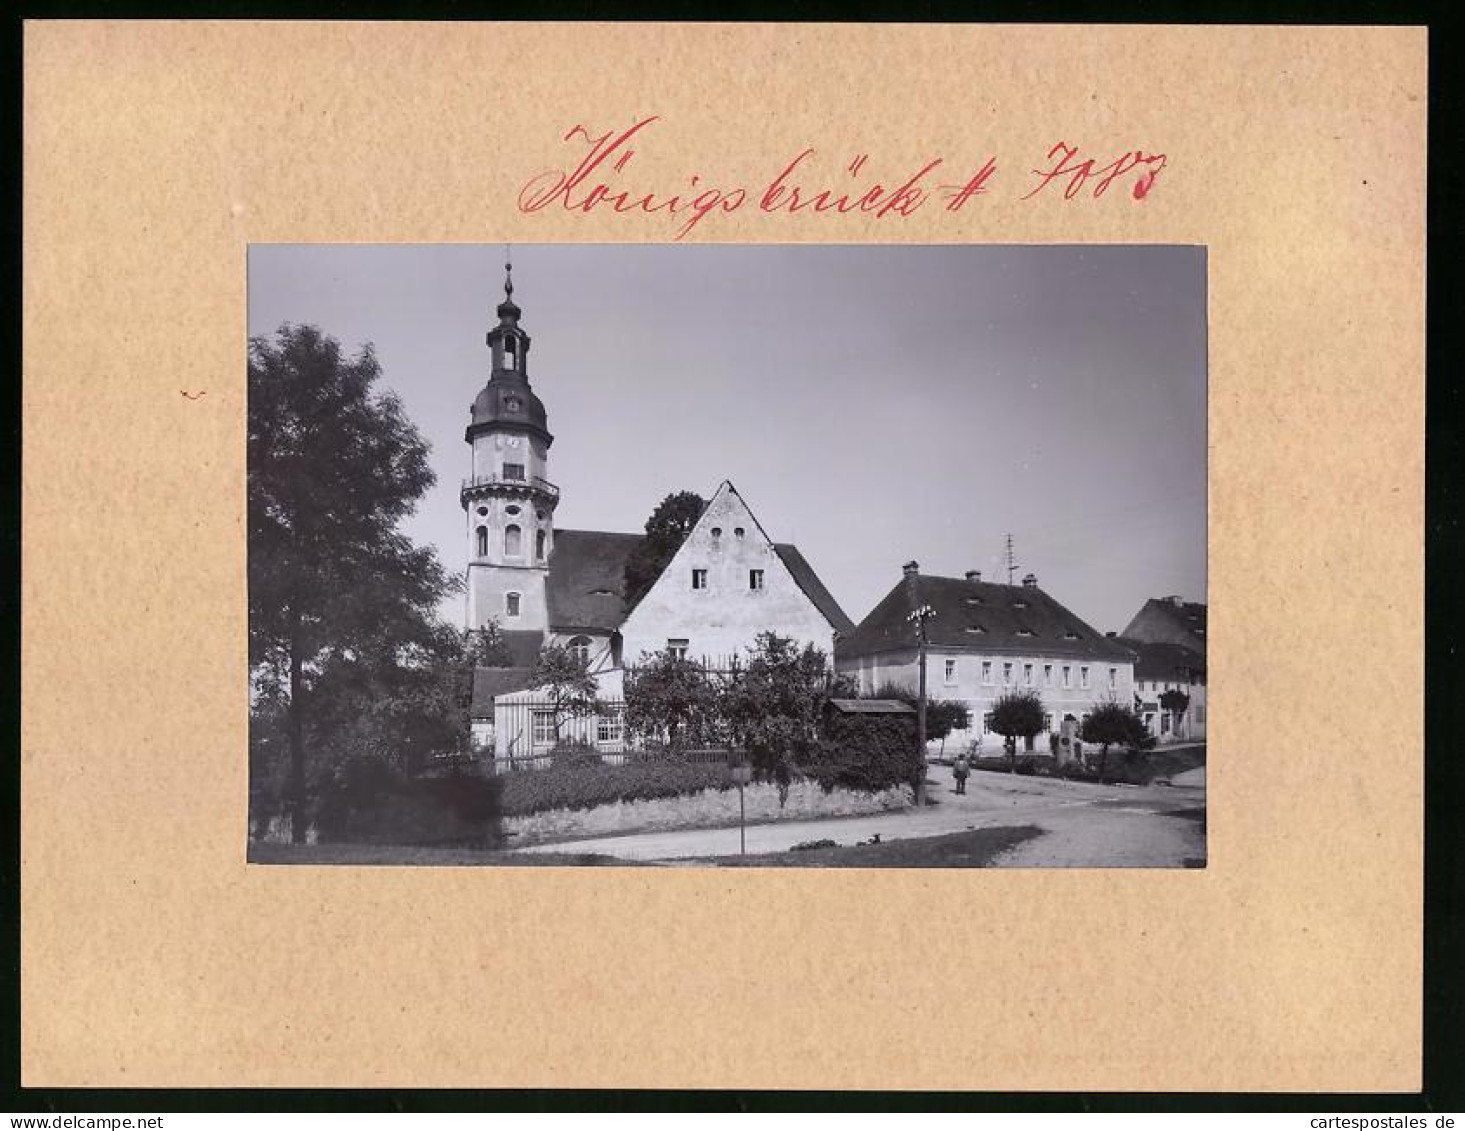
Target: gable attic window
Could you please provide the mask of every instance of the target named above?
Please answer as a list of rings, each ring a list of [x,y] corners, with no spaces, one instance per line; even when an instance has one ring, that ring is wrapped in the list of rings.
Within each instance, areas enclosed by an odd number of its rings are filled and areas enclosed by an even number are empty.
[[[720,539],[723,530],[719,527],[713,527],[710,532],[713,539]]]
[[[764,590],[764,570],[760,569],[750,569],[749,574],[749,589],[756,592]]]
[[[743,538],[745,534],[744,528],[740,527],[736,527],[734,530],[734,535],[739,538]]]
[[[706,590],[708,586],[707,574],[707,570],[695,568],[691,570],[692,577],[691,586],[693,590]]]

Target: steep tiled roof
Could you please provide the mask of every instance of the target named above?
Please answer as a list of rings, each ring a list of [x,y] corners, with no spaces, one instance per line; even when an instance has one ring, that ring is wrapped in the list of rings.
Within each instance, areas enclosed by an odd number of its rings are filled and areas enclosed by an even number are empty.
[[[915,629],[905,618],[920,605],[930,605],[937,615],[927,621],[927,640],[932,647],[998,653],[1066,656],[1101,659],[1132,660],[1132,653],[1100,634],[1037,586],[1016,586],[922,575],[900,581],[836,650],[840,658],[915,647]]]
[[[518,667],[496,668],[478,667],[474,672],[471,709],[470,713],[473,718],[492,718],[494,714],[494,700],[496,696],[526,689],[534,685],[532,667]]]
[[[580,629],[616,630],[629,614],[623,595],[623,575],[626,562],[645,535],[593,531],[557,530],[549,562],[547,596],[550,625],[557,630]],[[773,546],[801,589],[841,635],[854,631],[854,625],[797,548],[788,543]]]
[[[547,602],[550,625],[556,629],[596,629],[611,631],[619,627],[627,615],[623,594],[623,575],[626,561],[643,539],[643,535],[595,531],[557,530],[548,564]]]
[[[1202,603],[1184,601],[1177,597],[1149,598],[1121,634],[1126,638],[1187,644],[1202,652],[1206,649],[1207,606]]]
[[[775,550],[799,586],[841,636],[847,636],[855,630],[854,624],[820,580],[799,550],[791,544],[774,544]]]
[[[1152,642],[1119,636],[1115,641],[1132,652],[1136,660],[1134,679],[1158,681],[1183,681],[1189,678],[1205,679],[1206,656],[1201,652],[1181,645],[1165,642]]]

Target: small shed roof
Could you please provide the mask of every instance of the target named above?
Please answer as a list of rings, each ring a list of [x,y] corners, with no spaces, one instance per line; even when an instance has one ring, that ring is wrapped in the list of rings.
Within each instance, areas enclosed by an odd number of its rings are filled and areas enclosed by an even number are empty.
[[[903,701],[892,699],[830,699],[830,706],[841,713],[852,714],[915,714],[915,708]]]

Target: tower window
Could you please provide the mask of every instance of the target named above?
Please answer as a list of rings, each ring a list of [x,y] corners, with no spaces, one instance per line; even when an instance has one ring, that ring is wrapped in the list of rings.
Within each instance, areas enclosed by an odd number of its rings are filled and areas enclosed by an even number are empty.
[[[571,640],[567,646],[568,652],[581,664],[588,664],[590,651],[590,641],[588,637],[578,636]]]
[[[521,595],[516,592],[510,592],[505,595],[505,617],[516,618],[520,616]]]
[[[705,590],[708,586],[708,578],[706,569],[692,569],[692,590]]]
[[[504,531],[504,552],[506,557],[516,557],[522,554],[522,539],[521,528],[516,524],[509,524]]]
[[[517,505],[511,504],[505,508],[507,514],[511,516],[518,516],[521,512],[521,508]]]
[[[476,556],[483,557],[487,556],[489,552],[489,538],[487,526],[479,526],[476,531]]]
[[[544,560],[546,553],[546,533],[543,529],[536,532],[536,558],[541,561]]]
[[[764,588],[764,571],[761,569],[751,569],[749,572],[749,589],[752,591],[762,591]]]
[[[487,506],[480,506],[476,509],[476,513],[481,517],[486,517],[489,513]]]
[[[516,480],[521,481],[525,479],[525,469],[523,464],[506,462],[503,466],[503,478],[507,480]]]

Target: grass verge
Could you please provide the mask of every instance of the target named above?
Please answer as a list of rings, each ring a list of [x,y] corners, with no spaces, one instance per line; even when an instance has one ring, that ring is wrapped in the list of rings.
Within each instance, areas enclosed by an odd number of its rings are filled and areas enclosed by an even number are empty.
[[[621,865],[632,863],[609,856],[590,853],[521,853],[499,850],[360,844],[321,844],[315,845],[251,844],[248,853],[248,862],[259,864],[434,866],[576,866]]]
[[[928,837],[893,840],[874,845],[843,846],[745,856],[740,855],[699,858],[689,863],[730,867],[896,868],[923,868],[932,867],[971,868],[988,866],[995,857],[1013,847],[1042,834],[1036,825],[979,829]]]

